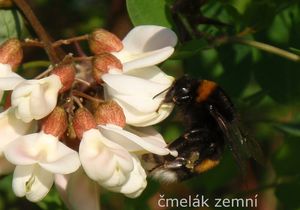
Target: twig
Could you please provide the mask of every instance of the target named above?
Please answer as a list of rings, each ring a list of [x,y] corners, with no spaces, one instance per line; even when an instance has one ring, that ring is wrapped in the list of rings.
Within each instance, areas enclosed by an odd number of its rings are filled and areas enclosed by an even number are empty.
[[[25,0],[13,0],[14,2],[23,13],[27,19],[30,23],[40,40],[42,40],[43,43],[46,51],[52,63],[58,63],[60,60],[55,50],[52,45],[52,43],[49,38],[47,33],[39,21],[30,7]]]
[[[288,59],[296,62],[300,62],[300,56],[297,55],[288,51],[278,48],[274,46],[256,41],[252,40],[244,39],[236,37],[233,37],[228,40],[234,43],[237,43],[254,47],[261,50],[277,55]]]
[[[36,47],[40,47],[44,48],[45,47],[43,43],[37,40],[29,39],[25,39],[25,41],[21,43],[23,47],[24,46],[27,46],[32,47],[32,46]]]
[[[85,34],[87,35],[85,35],[74,37],[67,39],[63,39],[56,41],[52,44],[53,47],[57,47],[61,45],[68,45],[74,42],[76,42],[86,40],[88,39],[89,35]]]
[[[86,61],[91,60],[95,57],[93,56],[84,56],[82,57],[73,57],[74,62],[75,61],[80,61],[78,62],[82,61]]]
[[[76,81],[85,85],[89,87],[92,85],[88,82],[82,79],[76,77],[75,80]]]
[[[93,101],[99,103],[103,103],[104,101],[100,99],[96,98],[93,97],[84,93],[74,90],[72,91],[73,95],[82,97],[88,99],[88,100]]]
[[[79,98],[75,96],[72,96],[73,101],[81,108],[83,108],[83,106]]]
[[[36,75],[35,79],[40,79],[47,75],[48,74],[54,69],[50,66],[48,69],[37,76]]]

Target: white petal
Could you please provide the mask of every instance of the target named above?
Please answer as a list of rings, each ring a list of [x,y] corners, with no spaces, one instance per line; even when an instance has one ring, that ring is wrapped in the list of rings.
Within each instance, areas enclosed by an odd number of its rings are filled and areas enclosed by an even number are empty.
[[[62,143],[57,141],[56,144],[56,150],[51,152],[53,153],[51,154],[48,153],[48,159],[39,161],[39,165],[45,169],[53,173],[58,174],[56,173],[63,174],[67,174],[72,173],[77,170],[80,166],[80,162],[79,157],[77,152],[71,149]]]
[[[151,126],[145,127],[137,127],[127,126],[125,129],[130,132],[133,133],[149,143],[158,147],[163,148],[167,147],[167,145],[164,139],[160,133],[152,127]]]
[[[90,179],[86,176],[81,168],[74,173],[67,175],[61,175],[59,174],[55,175],[55,184],[60,196],[64,202],[68,209],[76,210],[80,210],[84,209],[89,210],[100,210],[99,188],[98,184]]]
[[[143,168],[142,167],[140,162],[137,157],[133,156],[134,168],[132,172],[130,174],[129,178],[126,183],[121,186],[115,187],[110,188],[111,191],[119,192],[124,194],[128,197],[134,198],[139,196],[143,191],[146,188],[147,184],[146,178],[146,174]]]
[[[125,183],[128,178],[129,174],[130,173],[125,174],[122,170],[116,169],[113,173],[108,179],[99,181],[98,183],[102,186],[108,189],[111,187],[119,186]]]
[[[171,85],[167,85],[149,81],[144,79],[132,76],[124,75],[125,74],[120,75],[116,74],[104,74],[102,77],[103,81],[111,88],[115,90],[121,95],[123,94],[126,95],[140,96],[147,97],[152,99],[156,94],[161,92],[170,86]]]
[[[16,196],[21,197],[25,196],[27,191],[26,188],[26,184],[32,175],[32,174],[34,170],[34,165],[29,165],[27,166],[18,166],[16,167],[14,172],[12,186],[13,190],[16,195]]]
[[[85,171],[90,178],[97,181],[102,180],[107,180],[114,172],[117,168],[122,170],[126,173],[131,171],[133,169],[133,165],[131,156],[124,148],[117,144],[108,140],[96,129],[90,129],[84,133],[80,145],[79,150],[79,154],[82,165]]]
[[[137,55],[134,55],[128,56],[125,58],[123,58],[123,72],[127,72],[133,69],[144,68],[144,67],[153,66],[158,64],[164,61],[173,54],[174,50],[174,48],[172,47],[166,47],[161,49],[149,52],[141,53]]]
[[[127,72],[126,71],[126,75],[138,77],[143,79],[147,80],[161,84],[165,84],[166,85],[171,86],[175,79],[174,78],[174,77],[168,75],[163,72],[159,67],[155,66],[148,66],[150,67],[135,69],[131,70]]]
[[[40,88],[36,88],[32,93],[30,102],[31,110],[32,113],[35,118],[36,119],[40,119],[46,116],[55,108],[57,101],[58,92],[62,86],[62,84],[59,78],[60,77],[56,75],[52,75],[50,76],[40,80],[39,83],[41,83]]]
[[[98,126],[99,129],[102,134],[107,138],[111,140],[125,148],[127,151],[132,152],[146,152],[146,151],[160,155],[166,155],[170,152],[169,151],[166,147],[166,145],[163,145],[163,147],[159,147],[156,143],[156,145],[148,141],[132,133],[122,129],[121,127],[109,124],[105,126]]]
[[[146,26],[140,26],[136,27],[128,33],[126,37],[122,41],[124,48],[120,52],[112,53],[123,63],[123,71],[125,72],[129,71],[133,69],[146,67],[155,65],[167,59],[173,53],[174,49],[173,47],[177,44],[177,38],[175,33],[169,29],[159,26],[148,25]]]
[[[139,127],[143,127],[147,126],[154,125],[162,121],[169,116],[172,111],[174,106],[172,103],[166,104],[162,104],[157,112],[146,113],[140,112],[137,110],[129,109],[130,107],[125,105],[121,103],[119,103],[123,110],[126,118],[126,122],[127,124]]]
[[[16,111],[16,116],[26,122],[28,122],[34,119],[38,120],[43,118],[49,114],[54,108],[56,106],[58,93],[59,90],[62,86],[60,79],[57,75],[51,75],[51,76],[38,80],[28,80],[23,82],[16,87],[13,92],[11,97],[13,106],[18,107]]]
[[[54,182],[57,190],[61,198],[68,209],[71,209],[71,202],[75,202],[71,200],[69,201],[68,199],[67,188],[70,177],[72,174],[63,175],[59,174],[55,174],[54,178]]]
[[[118,95],[114,95],[113,98],[114,99],[120,104],[122,108],[129,110],[136,111],[136,110],[145,114],[151,113],[155,113],[160,105],[161,104],[161,100],[158,98],[153,99],[150,97],[136,96]]]
[[[37,202],[41,200],[46,196],[50,189],[53,183],[54,178],[53,174],[50,173],[36,165],[31,165],[27,166],[17,166],[14,173],[13,182],[13,189],[16,195],[20,197],[24,196],[25,195],[27,199],[33,202]]]
[[[25,80],[25,79],[20,76],[14,72],[12,70],[10,65],[6,64],[1,64],[0,62],[0,90],[12,90],[19,84]]]
[[[96,182],[94,182],[85,175],[82,169],[75,172],[77,173],[71,174],[70,178],[68,182],[67,189],[68,201],[70,202],[71,208],[71,209],[76,210],[100,210],[99,188],[99,187]]]
[[[145,25],[143,26],[138,26],[132,29],[123,40],[122,42],[124,46],[124,50],[128,51],[132,53],[137,53],[151,51],[169,46],[173,47],[176,45],[177,41],[177,37],[175,33],[171,30],[170,29],[159,26],[151,25]]]
[[[35,130],[36,128],[36,123],[37,122],[33,121],[30,123],[25,123],[21,120],[17,119],[15,116],[14,109],[10,108],[5,111],[1,113],[0,114],[0,134],[1,138],[0,141],[0,155],[1,155],[5,146],[9,143],[15,139],[19,137]]]
[[[102,78],[106,84],[104,87],[105,94],[105,98],[114,100],[122,107],[128,124],[136,126],[146,126],[155,124],[166,118],[171,112],[173,108],[173,103],[165,104],[161,104],[165,96],[166,92],[159,94],[164,91],[172,85],[174,78],[166,75],[158,67],[150,67],[143,69],[139,69],[128,72],[131,75],[117,74],[105,74]]]
[[[33,133],[35,134],[31,134],[19,137],[7,145],[4,151],[5,156],[7,160],[16,165],[27,165],[34,164],[38,162],[38,157],[40,153],[39,149],[37,149],[38,145],[35,144],[38,137],[38,133]]]

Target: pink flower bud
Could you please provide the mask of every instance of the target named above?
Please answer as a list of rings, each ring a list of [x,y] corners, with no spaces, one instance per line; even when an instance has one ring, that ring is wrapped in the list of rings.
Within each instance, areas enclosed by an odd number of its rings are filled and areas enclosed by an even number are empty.
[[[80,108],[76,110],[73,120],[73,127],[78,138],[81,139],[84,132],[96,127],[97,125],[93,116],[86,108]]]
[[[93,31],[89,37],[89,46],[91,51],[95,54],[100,54],[106,52],[117,52],[123,49],[123,45],[120,39],[115,35],[103,29],[98,29],[94,31]]]
[[[23,58],[23,52],[21,44],[19,40],[15,38],[13,38],[4,42],[0,47],[0,63],[7,64],[11,65],[12,69],[17,69],[20,64]]]
[[[73,64],[61,64],[57,66],[52,70],[52,74],[54,74],[60,77],[60,81],[61,81],[63,87],[59,90],[59,93],[65,92],[65,91],[70,89],[71,88],[75,78],[75,72],[76,72],[75,68]]]
[[[109,71],[110,68],[116,68],[121,70],[123,66],[119,59],[117,59],[114,55],[107,53],[103,53],[101,54],[96,56],[93,60],[93,76],[94,78],[99,84],[103,82],[102,81],[101,76]]]
[[[65,111],[62,107],[58,107],[57,105],[50,115],[48,115],[42,123],[42,129],[46,134],[50,134],[59,138],[64,134],[68,126],[67,115]]]
[[[118,104],[118,103],[112,100],[107,102],[106,102],[99,105],[95,113],[95,119],[97,124],[100,125],[113,124],[117,125],[121,127],[125,127],[126,123],[126,119],[122,109]]]

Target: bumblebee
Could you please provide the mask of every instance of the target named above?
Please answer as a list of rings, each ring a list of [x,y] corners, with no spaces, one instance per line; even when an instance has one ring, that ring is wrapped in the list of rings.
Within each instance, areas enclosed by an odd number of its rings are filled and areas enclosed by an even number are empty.
[[[177,157],[171,155],[165,156],[160,156],[149,154],[144,155],[143,158],[146,163],[146,168],[153,177],[166,182],[170,182],[181,181],[202,173],[218,165],[220,161],[225,145],[228,145],[234,157],[241,169],[244,172],[247,158],[252,157],[262,163],[263,156],[259,145],[254,139],[248,138],[242,131],[239,121],[239,117],[232,102],[223,89],[217,83],[207,80],[197,80],[185,75],[181,78],[175,81],[168,91],[163,102],[168,103],[174,103],[183,115],[183,122],[185,129],[185,133],[169,144],[168,148],[177,152]]]

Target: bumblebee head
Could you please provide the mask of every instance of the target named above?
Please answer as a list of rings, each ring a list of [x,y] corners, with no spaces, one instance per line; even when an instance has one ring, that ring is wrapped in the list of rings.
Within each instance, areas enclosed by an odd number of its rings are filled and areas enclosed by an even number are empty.
[[[198,81],[189,77],[186,75],[175,81],[167,93],[165,98],[164,102],[168,103],[172,102],[178,105],[188,104],[192,102],[195,97]]]

